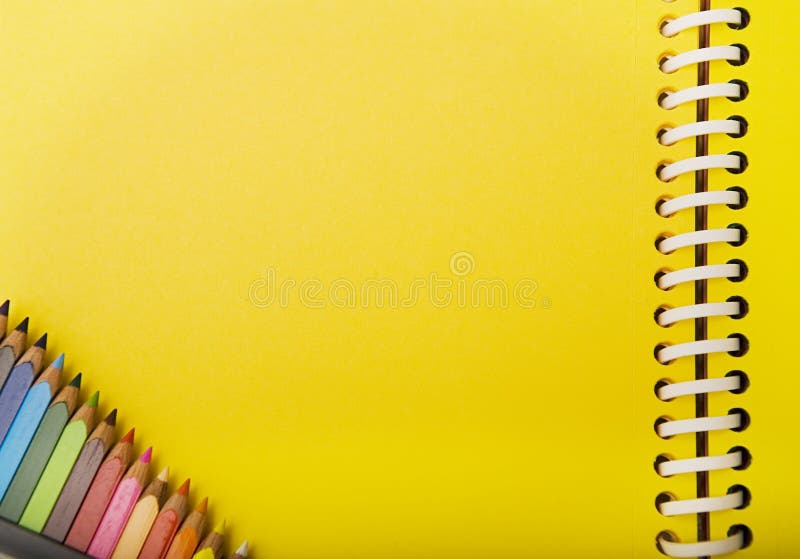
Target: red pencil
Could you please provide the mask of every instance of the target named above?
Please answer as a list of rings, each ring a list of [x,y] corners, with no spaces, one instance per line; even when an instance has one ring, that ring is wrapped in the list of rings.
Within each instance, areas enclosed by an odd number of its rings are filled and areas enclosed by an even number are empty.
[[[134,431],[132,428],[110,452],[98,471],[64,542],[68,546],[82,552],[86,551],[93,537],[116,487],[131,461]]]
[[[167,501],[158,515],[139,554],[139,559],[161,559],[165,554],[186,514],[188,495],[190,482],[188,478]]]

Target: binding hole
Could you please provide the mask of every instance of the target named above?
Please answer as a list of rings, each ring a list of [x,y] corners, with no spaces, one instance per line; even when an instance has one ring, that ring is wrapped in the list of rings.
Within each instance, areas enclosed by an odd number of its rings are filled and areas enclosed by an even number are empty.
[[[664,328],[672,327],[675,323],[665,325],[659,324],[659,319],[660,315],[667,311],[673,308],[667,305],[661,305],[654,311],[653,316],[656,323],[660,326]]]
[[[733,138],[741,138],[747,133],[749,124],[745,118],[741,116],[737,115],[732,115],[734,116],[729,116],[727,120],[731,120],[739,122],[740,126],[740,131],[737,133],[732,133],[726,134]]]
[[[732,494],[738,492],[742,492],[742,504],[737,507],[736,506],[736,510],[741,510],[749,506],[751,501],[751,494],[749,489],[745,486],[740,484],[736,484],[728,488],[726,494]]]
[[[748,268],[745,262],[739,259],[732,259],[727,262],[727,264],[735,264],[739,266],[740,271],[738,276],[726,278],[730,281],[736,283],[743,281],[747,276],[749,272]]]
[[[661,541],[663,540],[671,543],[675,543],[679,541],[677,537],[673,532],[669,531],[665,530],[658,533],[656,537],[656,547],[661,554],[667,555],[661,545]]]
[[[654,424],[654,428],[655,432],[660,438],[665,439],[671,439],[673,436],[664,436],[660,435],[658,430],[659,426],[663,424],[673,420],[673,418],[666,416],[661,416],[655,420]]]
[[[654,468],[656,472],[659,476],[664,477],[672,477],[670,476],[664,476],[659,472],[659,468],[660,464],[671,461],[673,456],[666,454],[659,454],[654,461]],[[737,449],[740,447],[736,447]]]
[[[728,63],[734,66],[741,66],[747,63],[750,56],[749,49],[743,44],[736,43],[731,45],[731,46],[739,48],[740,52],[740,56],[739,60],[728,60]]]
[[[743,297],[739,296],[732,296],[728,298],[727,297],[726,302],[733,302],[738,303],[739,307],[739,312],[735,314],[729,316],[733,319],[738,320],[744,317],[748,314],[749,310],[749,305],[747,301]]]
[[[727,171],[733,174],[740,174],[744,172],[747,168],[749,164],[747,157],[744,153],[737,151],[731,151],[728,155],[738,156],[740,160],[740,164],[738,168],[726,168]]]
[[[726,373],[725,377],[731,377],[735,376],[740,378],[739,388],[733,389],[729,391],[733,394],[741,394],[745,392],[749,387],[750,383],[748,375],[744,372],[740,370],[733,370]]]
[[[749,527],[743,524],[738,524],[730,527],[727,533],[729,537],[737,534],[738,533],[742,533],[742,545],[741,549],[745,549],[751,545],[753,540],[752,532]]]
[[[745,28],[749,25],[750,21],[750,16],[749,12],[745,9],[740,7],[736,7],[735,10],[741,13],[741,23],[737,24],[733,23],[727,23],[728,27],[735,30],[741,30]]]
[[[664,35],[663,31],[665,26],[667,25],[674,20],[674,16],[664,16],[660,21],[658,25],[659,32],[666,38],[670,38],[670,36]]]
[[[662,268],[654,274],[654,281],[657,287],[663,291],[667,291],[671,290],[674,286],[665,289],[660,287],[658,283],[661,277],[662,277],[672,270],[668,268]]]
[[[669,492],[660,492],[656,497],[655,502],[655,506],[659,513],[661,512],[661,505],[676,500],[676,496]]]
[[[740,426],[730,429],[735,432],[739,432],[743,431],[749,427],[750,423],[750,417],[747,411],[741,408],[733,408],[728,411],[728,415],[733,415],[738,414],[740,417]]]
[[[663,195],[656,200],[655,207],[656,214],[662,217],[669,218],[674,217],[675,213],[667,216],[662,216],[659,212],[662,205],[666,202],[672,199],[672,196],[668,195]]]
[[[745,355],[749,350],[749,341],[746,336],[740,333],[735,333],[728,336],[728,339],[739,339],[739,348],[740,349],[728,352],[728,354],[734,357],[741,357]]]
[[[729,83],[738,85],[740,89],[740,93],[738,97],[728,97],[728,99],[734,102],[739,102],[745,100],[749,95],[749,87],[746,81],[735,79],[728,82]]]
[[[668,183],[674,181],[676,177],[666,180],[661,177],[661,173],[665,167],[674,162],[670,161],[662,161],[657,165],[656,170],[656,176],[660,182]]]
[[[659,391],[663,388],[671,384],[673,382],[669,379],[664,378],[656,382],[654,386],[654,393],[659,400],[667,402],[674,400],[671,398],[666,400],[662,400],[659,396]]]
[[[667,232],[663,233],[662,233],[656,237],[654,244],[655,247],[660,253],[665,254],[669,254],[673,251],[667,252],[663,252],[659,247],[662,241],[666,240],[667,239],[673,235],[670,233],[665,233]]]
[[[665,362],[660,361],[658,356],[660,352],[665,349],[670,345],[663,343],[655,345],[653,353],[654,357],[659,364],[664,365],[670,365],[673,361],[663,361]]]
[[[751,465],[752,461],[752,455],[746,447],[742,446],[734,446],[728,450],[728,454],[731,454],[737,452],[741,453],[742,459],[740,465],[733,467],[733,469],[739,471],[747,469]]]
[[[672,110],[676,107],[674,107],[667,109],[661,104],[672,94],[675,93],[675,89],[667,88],[659,91],[657,97],[657,101],[659,105],[662,109],[668,110]],[[740,89],[741,91],[741,86]]]
[[[739,203],[735,204],[727,204],[727,207],[734,210],[738,210],[744,208],[747,204],[749,199],[746,190],[739,186],[733,186],[726,189],[728,191],[734,191],[739,193],[740,199]]]
[[[659,143],[659,144],[664,145],[661,141],[662,136],[672,129],[673,127],[666,125],[663,126],[657,130],[656,134],[656,138]]]
[[[728,229],[737,229],[740,233],[740,237],[738,241],[732,241],[728,243],[732,246],[738,247],[744,244],[748,237],[748,232],[746,228],[742,225],[738,223],[732,223],[727,226]]]

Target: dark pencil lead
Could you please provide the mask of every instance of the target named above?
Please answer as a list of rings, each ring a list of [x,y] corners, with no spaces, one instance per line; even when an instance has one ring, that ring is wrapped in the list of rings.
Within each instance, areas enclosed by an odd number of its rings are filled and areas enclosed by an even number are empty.
[[[35,342],[34,346],[38,347],[44,350],[46,349],[47,341],[47,333],[45,333]]]
[[[81,385],[82,373],[78,373],[69,384],[71,386],[75,387],[80,388]]]
[[[104,422],[109,425],[112,426],[116,425],[117,410],[115,407],[108,415],[105,419]]]
[[[14,329],[23,333],[27,333],[28,329],[28,326],[29,318],[27,317]]]
[[[10,305],[10,300],[5,300],[5,301],[0,307],[0,315],[8,317]]]

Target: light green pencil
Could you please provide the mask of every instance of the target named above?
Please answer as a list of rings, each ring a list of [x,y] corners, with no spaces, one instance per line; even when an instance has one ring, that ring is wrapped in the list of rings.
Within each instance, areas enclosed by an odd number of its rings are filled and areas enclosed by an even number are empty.
[[[76,412],[62,433],[20,519],[20,525],[37,532],[42,531],[66,481],[89,434],[94,427],[95,415],[99,395],[96,391],[91,398]],[[105,421],[113,422],[116,415],[115,409]]]

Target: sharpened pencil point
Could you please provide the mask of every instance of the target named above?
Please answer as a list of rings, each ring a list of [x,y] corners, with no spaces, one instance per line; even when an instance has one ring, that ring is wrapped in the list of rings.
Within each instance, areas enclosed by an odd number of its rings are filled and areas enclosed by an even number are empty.
[[[28,329],[29,318],[27,317],[14,329],[23,333],[27,333]]]
[[[226,526],[226,521],[227,520],[223,519],[219,522],[218,522],[213,531],[216,533],[220,534],[224,534]]]
[[[69,384],[71,386],[78,388],[80,388],[82,379],[82,373],[78,373],[72,380]]]
[[[150,463],[152,455],[152,447],[148,447],[146,451],[143,453],[139,459],[142,462],[146,463]]]
[[[182,495],[184,496],[188,495],[189,490],[190,486],[190,480],[188,477],[179,488],[178,487],[177,493]]]
[[[35,342],[34,346],[43,349],[41,350],[45,350],[47,345],[47,333],[45,333]]]
[[[86,405],[90,407],[97,407],[99,400],[99,391],[95,391],[89,399],[87,400]]]
[[[8,317],[9,313],[10,305],[10,300],[7,299],[0,307],[0,315]]]
[[[208,499],[206,496],[195,508],[195,511],[202,513],[204,513],[207,511]]]
[[[163,482],[167,482],[168,480],[169,472],[169,468],[168,467],[164,467],[160,473],[158,474],[157,479]]]
[[[65,355],[66,354],[62,353],[52,362],[51,367],[61,370],[63,369],[64,363]]]
[[[235,553],[236,554],[241,556],[242,557],[247,557],[248,553],[248,542],[244,541],[237,549]]]
[[[131,428],[120,441],[120,443],[128,443],[132,444],[134,440],[134,438],[135,428]]]
[[[105,419],[104,422],[113,427],[116,423],[117,414],[117,410],[115,407],[108,415]]]

